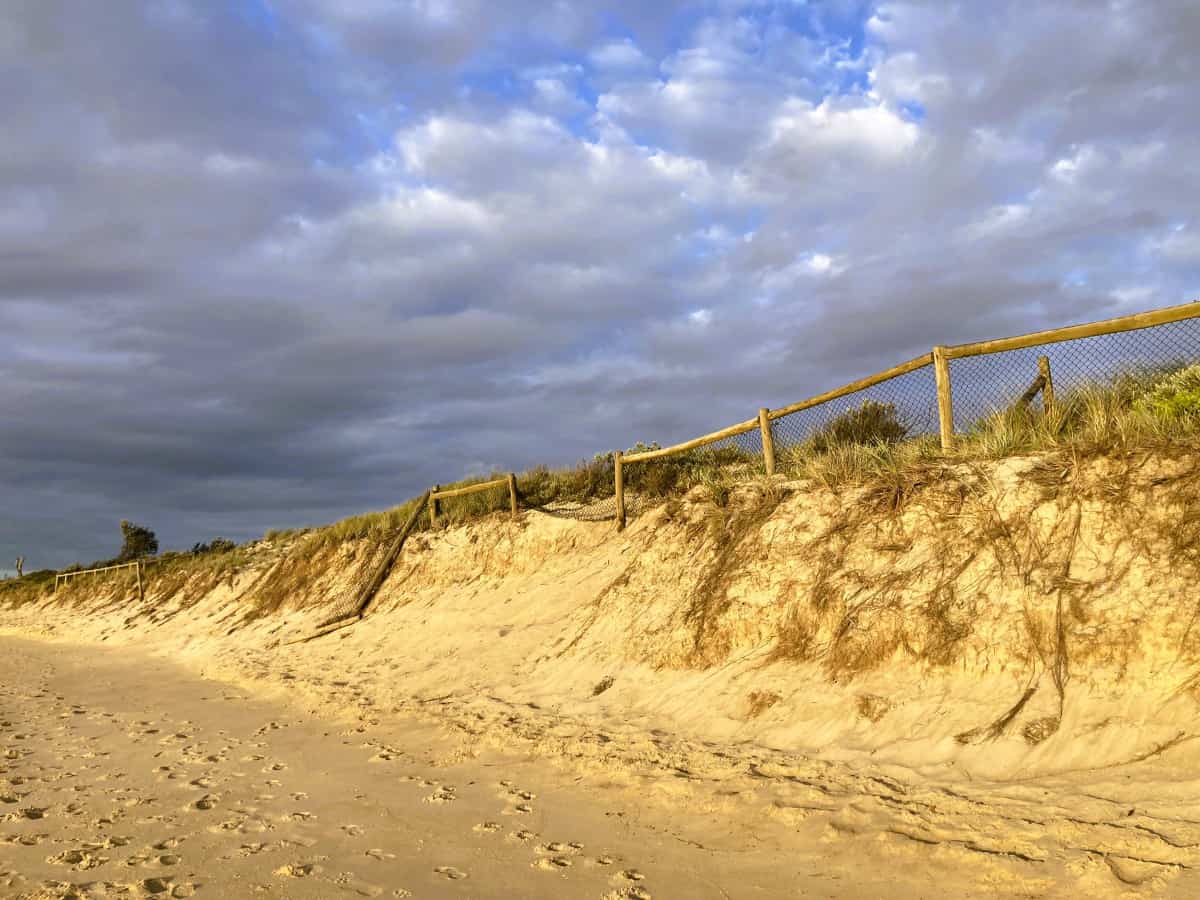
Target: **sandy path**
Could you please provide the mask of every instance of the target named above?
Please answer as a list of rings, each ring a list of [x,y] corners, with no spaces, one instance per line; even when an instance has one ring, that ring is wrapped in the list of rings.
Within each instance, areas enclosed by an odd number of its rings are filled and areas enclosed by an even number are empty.
[[[711,826],[704,848],[673,835],[672,816],[690,818],[686,810],[646,812],[621,788],[581,784],[541,762],[483,752],[468,759],[454,742],[429,725],[398,721],[395,732],[345,728],[254,697],[241,688],[203,679],[173,664],[137,654],[2,638],[0,644],[0,895],[6,897],[206,896],[211,897],[544,897],[549,898],[895,896],[896,875],[760,841],[741,822]]]

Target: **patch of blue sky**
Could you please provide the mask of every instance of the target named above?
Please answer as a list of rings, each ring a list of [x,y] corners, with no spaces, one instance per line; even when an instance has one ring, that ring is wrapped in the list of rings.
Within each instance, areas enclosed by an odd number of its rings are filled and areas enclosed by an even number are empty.
[[[919,102],[910,100],[900,104],[899,109],[902,116],[909,121],[918,124],[924,122],[926,118],[926,108]]]
[[[276,36],[280,31],[280,24],[278,16],[268,0],[226,0],[224,5],[233,16],[243,21],[253,29],[265,35]]]

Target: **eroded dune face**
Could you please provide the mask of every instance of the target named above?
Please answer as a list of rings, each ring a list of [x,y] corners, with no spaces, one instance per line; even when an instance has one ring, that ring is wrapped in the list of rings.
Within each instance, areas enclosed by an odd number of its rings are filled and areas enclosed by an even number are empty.
[[[643,513],[625,532],[527,511],[516,524],[501,517],[412,536],[363,618],[311,641],[319,626],[353,608],[386,551],[388,540],[329,543],[304,535],[150,569],[145,603],[125,581],[76,582],[56,595],[29,596],[0,610],[0,625],[10,632],[143,649],[362,724],[400,715],[432,716],[475,744],[547,756],[606,783],[632,785],[657,802],[697,804],[735,820],[743,803],[790,827],[827,814],[833,837],[902,835],[918,843],[1064,866],[1091,891],[1134,882],[1151,885],[1200,865],[1200,784],[1195,779],[1200,625],[1200,466],[1191,454],[1115,458],[1042,456],[927,470],[841,492],[810,483],[746,482],[718,507],[701,490]]]
[[[323,544],[304,537],[253,545],[227,561],[203,559],[150,568],[146,602],[139,607],[123,580],[76,581],[70,588],[4,611],[3,623],[110,642],[141,641],[242,671],[269,649],[273,665],[304,667],[325,654],[377,670],[377,689],[402,696],[475,691],[511,702],[532,702],[589,718],[642,716],[649,725],[705,739],[735,738],[835,757],[867,752],[913,766],[952,760],[979,774],[1003,776],[1118,764],[1158,753],[1189,736],[1199,675],[1200,478],[1195,457],[1161,455],[1126,459],[1045,456],[928,470],[841,493],[808,483],[746,483],[720,508],[699,491],[651,510],[619,535],[606,523],[581,523],[527,511],[515,525],[502,517],[411,537],[363,621],[311,643],[284,644],[351,607],[387,541]]]

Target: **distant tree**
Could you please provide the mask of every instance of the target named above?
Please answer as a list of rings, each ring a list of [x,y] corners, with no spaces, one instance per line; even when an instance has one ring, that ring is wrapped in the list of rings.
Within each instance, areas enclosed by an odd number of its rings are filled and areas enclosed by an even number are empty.
[[[118,561],[128,561],[156,554],[158,550],[158,542],[154,532],[144,526],[138,525],[127,520],[122,520],[120,524],[123,540],[121,551],[118,557]]]

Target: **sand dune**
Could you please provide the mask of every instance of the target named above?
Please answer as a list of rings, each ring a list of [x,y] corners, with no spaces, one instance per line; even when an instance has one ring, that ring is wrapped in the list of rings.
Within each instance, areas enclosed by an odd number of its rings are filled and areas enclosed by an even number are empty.
[[[259,544],[226,570],[201,561],[152,576],[144,606],[118,581],[83,584],[0,611],[6,651],[0,789],[15,801],[0,809],[0,869],[15,895],[69,890],[51,881],[146,894],[150,877],[218,896],[334,896],[340,890],[434,897],[723,897],[1200,896],[1200,720],[1195,699],[1194,571],[1184,548],[1199,481],[1194,461],[1017,460],[941,474],[897,504],[800,485],[746,486],[724,510],[695,497],[648,512],[618,536],[604,523],[577,523],[528,512],[516,525],[501,518],[414,537],[363,622],[301,644],[369,575],[383,542]],[[167,821],[201,848],[167,871],[152,853]],[[121,828],[88,829],[125,798],[133,802]],[[362,842],[350,842],[343,824],[365,829]],[[115,833],[135,849],[101,846]]]

